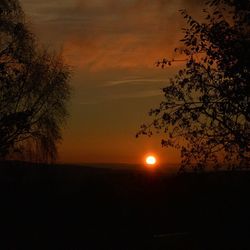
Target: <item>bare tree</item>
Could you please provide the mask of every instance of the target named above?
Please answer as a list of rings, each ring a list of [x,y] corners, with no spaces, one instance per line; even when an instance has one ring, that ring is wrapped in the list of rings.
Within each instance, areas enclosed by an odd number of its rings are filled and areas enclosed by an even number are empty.
[[[223,165],[230,168],[239,167],[249,167],[250,111],[249,103],[250,59],[250,1],[222,0],[211,0],[206,3],[207,8],[203,10],[205,18],[203,22],[196,21],[184,10],[180,10],[187,23],[187,27],[184,31],[184,38],[180,41],[184,44],[181,49],[176,49],[185,65],[176,75],[163,90],[165,97],[159,107],[150,111],[150,115],[154,118],[151,124],[143,124],[137,135],[145,134],[151,136],[155,132],[163,131],[165,137],[162,141],[162,146],[175,147],[181,150],[182,161],[181,170],[185,170],[186,166],[202,170],[207,166],[219,167]],[[170,60],[166,58],[156,64],[163,67],[172,65],[177,59]]]
[[[61,129],[67,115],[66,105],[70,95],[70,88],[68,83],[70,76],[70,68],[65,64],[60,56],[49,52],[39,47],[34,36],[29,30],[25,21],[24,14],[17,0],[0,0],[0,158],[12,157],[16,153],[23,155],[28,151],[32,152],[33,157],[40,161],[47,161],[55,159],[57,152],[57,144],[61,138]]]

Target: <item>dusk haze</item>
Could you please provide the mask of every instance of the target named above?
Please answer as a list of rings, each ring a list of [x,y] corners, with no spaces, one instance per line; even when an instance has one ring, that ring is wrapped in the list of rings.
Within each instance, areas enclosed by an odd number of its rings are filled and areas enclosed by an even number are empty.
[[[250,244],[250,127],[250,0],[0,0],[0,198],[1,202],[0,223],[0,250],[250,250]]]

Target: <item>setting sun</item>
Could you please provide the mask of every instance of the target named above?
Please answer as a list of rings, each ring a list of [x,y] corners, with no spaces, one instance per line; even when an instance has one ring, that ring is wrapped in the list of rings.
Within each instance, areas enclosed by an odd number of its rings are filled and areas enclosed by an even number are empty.
[[[151,166],[156,164],[156,162],[157,162],[155,157],[151,155],[147,157],[146,158],[146,163],[147,165],[151,165]]]

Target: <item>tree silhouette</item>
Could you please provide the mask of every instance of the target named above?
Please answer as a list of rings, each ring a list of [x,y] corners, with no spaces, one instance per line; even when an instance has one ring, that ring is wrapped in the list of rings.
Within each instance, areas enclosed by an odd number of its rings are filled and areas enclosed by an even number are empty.
[[[0,158],[12,157],[15,153],[23,156],[30,152],[29,157],[41,161],[49,161],[55,159],[57,152],[56,147],[61,138],[61,127],[66,118],[67,112],[66,105],[70,95],[70,88],[68,82],[70,75],[70,68],[65,64],[60,56],[49,52],[39,47],[34,36],[29,30],[25,22],[24,14],[17,0],[0,0]]]
[[[180,10],[188,25],[184,30],[184,37],[181,41],[183,44],[182,48],[175,49],[181,60],[185,62],[185,67],[177,73],[175,77],[171,79],[168,86],[163,89],[165,97],[158,107],[150,111],[150,115],[154,117],[152,123],[142,125],[137,135],[145,134],[151,136],[155,132],[163,131],[166,138],[162,140],[162,145],[178,148],[181,152],[182,161],[180,169],[184,171],[186,167],[192,167],[197,170],[208,166],[219,167],[223,165],[229,168],[238,167],[249,167],[249,150],[250,116],[249,111],[250,51],[250,0],[241,1],[233,0],[211,0],[206,3],[207,8],[203,10],[204,22],[195,21],[185,10]],[[156,64],[161,67],[170,66],[178,59],[169,60],[165,58]]]

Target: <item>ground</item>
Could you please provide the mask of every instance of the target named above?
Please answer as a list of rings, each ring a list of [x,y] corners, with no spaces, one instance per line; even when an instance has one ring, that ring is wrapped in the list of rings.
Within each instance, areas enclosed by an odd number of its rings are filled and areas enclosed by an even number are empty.
[[[145,172],[141,170],[107,168],[61,165],[40,165],[14,162],[10,163],[0,163],[1,231],[0,249],[67,249],[71,250],[82,249],[90,250],[94,249],[125,250],[170,250],[181,249],[185,250],[222,249],[250,249],[250,204],[249,200],[250,180],[250,172],[244,171],[208,173],[200,174],[170,175],[159,173]]]

